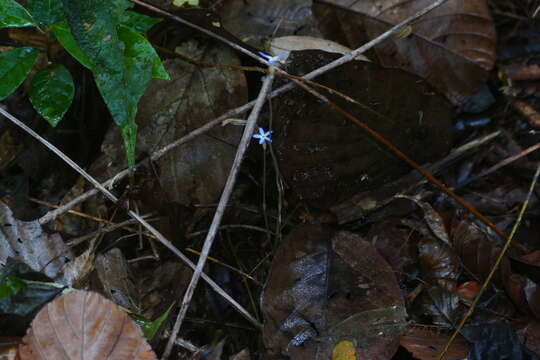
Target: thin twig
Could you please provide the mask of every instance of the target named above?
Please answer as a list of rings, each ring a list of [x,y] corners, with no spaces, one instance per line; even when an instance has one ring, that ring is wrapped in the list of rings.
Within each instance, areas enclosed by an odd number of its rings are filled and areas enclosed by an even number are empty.
[[[459,184],[456,188],[461,188],[485,176],[486,176],[499,169],[506,166],[515,161],[540,148],[540,143],[537,143],[518,153],[503,160],[489,168],[481,172],[477,175],[472,177],[465,181]]]
[[[392,36],[403,28],[423,15],[444,3],[446,0],[437,0],[429,6],[413,16],[394,26],[379,36],[358,48],[348,53],[326,65],[311,72],[301,78],[312,79],[329,71],[343,64],[353,60],[360,54],[368,50]],[[203,126],[191,132],[185,136],[171,143],[159,150],[153,153],[150,158],[154,162],[175,148],[207,132],[227,119],[236,117],[251,109],[254,105],[256,101],[252,101],[242,106],[228,111],[221,116],[209,122]],[[54,220],[66,211],[71,209],[81,202],[97,194],[98,190],[92,189],[67,203],[58,209],[52,210],[39,219],[40,225]],[[295,85],[290,83],[275,90],[270,94],[270,98],[275,97],[292,89]],[[124,170],[102,184],[107,187],[114,181],[122,179],[129,174],[128,168]],[[135,167],[140,166],[139,162]]]
[[[509,236],[499,254],[489,274],[483,283],[479,292],[465,315],[464,315],[459,324],[455,329],[450,338],[439,355],[437,360],[442,360],[444,357],[450,346],[466,322],[473,312],[485,290],[489,284],[507,251],[517,230],[519,227],[524,214],[527,208],[539,176],[540,172],[540,164],[539,162],[537,168],[530,185],[529,191]]]
[[[270,72],[265,78],[253,110],[247,120],[242,137],[238,146],[237,152],[215,213],[208,233],[205,240],[197,266],[186,291],[170,337],[161,359],[166,360],[169,356],[176,337],[185,316],[201,274],[215,237],[218,232],[221,221],[223,215],[236,181],[243,158],[248,147],[252,140],[252,136],[256,126],[261,109],[269,94],[274,77],[274,73]]]
[[[43,138],[22,122],[0,107],[0,113],[15,124],[24,130],[61,158],[104,194],[109,199],[117,204],[118,199],[89,174],[81,168],[72,160],[53,145]],[[157,230],[144,219],[133,211],[127,211],[129,216],[135,219],[140,223],[166,247],[170,250],[194,271],[196,267],[191,261]],[[230,296],[209,277],[205,273],[199,274],[216,292],[222,296],[248,320],[257,327],[263,326],[246,310],[235,300]]]

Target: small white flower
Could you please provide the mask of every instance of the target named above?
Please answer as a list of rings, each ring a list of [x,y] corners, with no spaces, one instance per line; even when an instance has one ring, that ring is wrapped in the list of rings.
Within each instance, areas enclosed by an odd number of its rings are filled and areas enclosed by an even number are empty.
[[[253,135],[253,138],[258,139],[259,139],[259,144],[261,145],[265,143],[266,142],[272,142],[271,138],[270,138],[272,131],[264,132],[266,131],[262,128],[259,128],[259,134],[257,134]]]
[[[262,51],[259,51],[258,54],[267,61],[270,65],[274,66],[280,63],[283,63],[286,52],[284,51],[280,51],[276,56],[272,56]]]

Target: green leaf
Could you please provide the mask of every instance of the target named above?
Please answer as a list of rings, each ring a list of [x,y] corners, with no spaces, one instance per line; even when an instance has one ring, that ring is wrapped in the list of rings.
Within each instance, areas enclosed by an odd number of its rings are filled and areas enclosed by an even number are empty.
[[[64,5],[71,33],[90,62],[92,71],[99,90],[111,113],[116,124],[121,128],[129,167],[133,169],[134,163],[137,125],[135,123],[136,105],[148,86],[153,74],[160,77],[165,76],[156,65],[157,55],[146,39],[132,29],[122,26],[117,27],[121,12],[133,4],[125,0],[95,0],[77,1],[63,0]]]
[[[70,73],[63,65],[55,64],[38,71],[34,76],[30,85],[29,92],[29,98],[34,108],[48,121],[51,126],[55,127],[60,121],[71,104],[74,96],[74,84]]]
[[[129,27],[138,32],[143,33],[147,32],[151,27],[160,22],[164,19],[151,17],[131,11],[126,11],[121,14],[120,19],[120,24]]]
[[[84,66],[89,69],[93,68],[90,61],[86,55],[82,51],[79,45],[73,37],[68,25],[67,21],[62,21],[57,23],[52,26],[53,32],[57,39],[64,48],[76,59]]]
[[[0,0],[0,28],[11,27],[24,27],[37,25],[34,20],[28,11],[14,0]]]
[[[9,275],[4,277],[4,278],[0,283],[0,299],[13,295],[19,292],[22,288],[26,286],[25,281],[13,276]]]
[[[17,88],[24,80],[32,68],[38,56],[38,51],[31,47],[23,47],[6,52],[0,53],[0,100],[5,98],[17,89]]]
[[[28,11],[32,14],[33,18],[37,21],[39,25],[44,26],[48,26],[58,22],[62,20],[64,15],[63,12],[63,7],[61,1],[57,0],[27,0]]]
[[[161,60],[155,50],[147,39],[132,29],[122,25],[118,27],[119,37],[126,47],[124,53],[127,69],[134,75],[132,80],[136,81],[136,77],[140,76],[140,71],[146,72],[147,68],[151,68],[151,77],[168,80],[170,79],[162,64]],[[143,89],[135,90],[140,95],[134,94],[134,96],[142,96],[148,84],[147,82]],[[149,79],[140,79],[141,84],[149,81]]]
[[[163,322],[168,316],[173,307],[174,301],[165,312],[153,321],[151,321],[140,315],[132,314],[133,319],[141,329],[146,339],[150,340],[154,337],[157,331]]]

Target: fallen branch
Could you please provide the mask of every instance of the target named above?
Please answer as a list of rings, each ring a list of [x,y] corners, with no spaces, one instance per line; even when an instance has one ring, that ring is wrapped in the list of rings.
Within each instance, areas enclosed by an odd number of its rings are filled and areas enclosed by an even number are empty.
[[[186,314],[207,258],[220,225],[223,215],[236,181],[240,168],[242,162],[247,149],[252,140],[253,135],[261,109],[269,94],[274,77],[273,70],[264,78],[264,82],[255,104],[253,110],[247,120],[242,137],[238,146],[237,152],[215,213],[209,230],[205,240],[197,266],[185,294],[170,337],[161,359],[166,360],[169,356],[176,337]]]
[[[102,185],[66,155],[57,148],[12,115],[0,107],[0,114],[4,115],[9,120],[21,128],[48,148],[57,155],[92,184],[110,200],[116,204],[119,200]],[[195,271],[196,266],[180,251],[158,231],[139,215],[131,210],[127,210],[128,215],[136,220],[142,225],[162,243],[166,247],[182,260],[187,265]],[[204,272],[199,275],[219,294],[234,307],[237,311],[258,328],[262,326],[255,318],[211,279]]]

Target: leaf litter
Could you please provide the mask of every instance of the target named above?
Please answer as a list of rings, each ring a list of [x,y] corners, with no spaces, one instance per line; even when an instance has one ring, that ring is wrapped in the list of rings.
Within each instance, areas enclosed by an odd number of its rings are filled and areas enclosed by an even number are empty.
[[[263,312],[263,332],[253,328],[211,292],[200,287],[180,336],[202,346],[196,356],[255,358],[396,359],[406,353],[407,358],[434,359],[469,304],[471,290],[464,285],[484,280],[502,246],[502,241],[444,196],[397,182],[408,168],[314,98],[293,90],[272,101],[261,117],[260,126],[273,134],[266,148],[252,147],[223,224],[240,226],[222,229],[211,254],[265,283],[264,288],[217,264],[207,265],[206,271],[253,313]],[[498,99],[486,116],[493,118],[486,128],[468,128],[456,136],[452,128],[454,110],[444,97],[459,108],[485,83],[496,60],[495,51],[495,27],[509,19],[495,11],[494,21],[485,1],[454,1],[449,2],[368,54],[373,63],[351,62],[315,80],[353,97],[372,110],[367,110],[332,94],[330,99],[346,107],[420,163],[439,161],[453,148],[500,127],[507,132],[441,170],[440,177],[448,184],[463,183],[454,169],[460,166],[472,169],[460,178],[477,175],[530,147],[529,121],[514,113],[504,119],[506,100]],[[114,186],[143,212],[152,211],[160,215],[155,226],[173,238],[177,247],[201,248],[198,234],[208,228],[209,215],[225,181],[242,127],[230,123],[185,145],[175,155],[149,165],[136,176],[145,179],[138,193],[122,181]],[[452,345],[448,358],[493,358],[503,352],[514,358],[535,358],[524,346],[534,350],[534,319],[539,315],[535,252],[539,244],[535,238],[537,203],[533,198],[515,248],[505,260],[460,339]],[[424,2],[365,1],[350,13],[340,1],[322,2],[282,1],[271,6],[268,2],[252,2],[254,13],[230,0],[216,8],[225,17],[219,28],[260,45],[276,35],[325,35],[353,49],[424,7]],[[207,69],[171,59],[164,62],[174,81],[155,80],[140,106],[137,120],[140,130],[139,158],[203,125],[211,119],[257,95],[258,74]],[[100,235],[89,283],[80,286],[98,290],[119,304],[156,318],[181,297],[190,275],[159,247],[152,249],[148,242],[126,240],[124,235],[136,233],[141,240],[146,234],[134,228]],[[522,202],[535,160],[532,154],[462,187],[460,192],[507,233],[515,218],[515,209]],[[166,24],[157,24],[156,29],[168,29],[167,45],[200,62],[233,65],[251,65],[247,60],[207,40]],[[104,179],[115,175],[124,162],[118,140],[110,133],[102,145],[104,157],[89,166],[95,176]],[[319,50],[292,51],[283,68],[299,76],[336,58]],[[62,224],[52,236],[34,220],[38,234],[28,243],[45,243],[84,235],[88,228]],[[118,222],[123,216],[123,209],[100,200],[80,210]],[[351,199],[371,199],[382,188],[385,200],[373,205],[358,202],[346,213],[340,212]],[[46,260],[72,251],[71,260],[88,250],[85,244],[71,250],[57,249]],[[341,225],[304,225],[306,219],[337,219]],[[166,322],[152,344],[158,350],[171,325]],[[535,84],[517,83],[526,102]],[[119,269],[99,265],[104,257],[114,255]],[[20,255],[18,259],[37,269],[44,262]],[[3,164],[2,175],[13,173],[16,160]],[[501,83],[492,76],[490,83],[492,93]],[[501,26],[504,39],[531,35],[511,35]],[[495,10],[509,6],[493,0]],[[152,264],[156,252],[164,263]],[[284,188],[273,183],[276,178],[283,179]],[[11,223],[27,226],[14,216]],[[12,244],[10,254],[22,250]],[[32,304],[34,313],[43,301]],[[515,331],[528,337],[520,341]],[[387,66],[405,68],[410,74]],[[259,29],[251,24],[262,19]],[[18,104],[8,97],[5,104]]]

